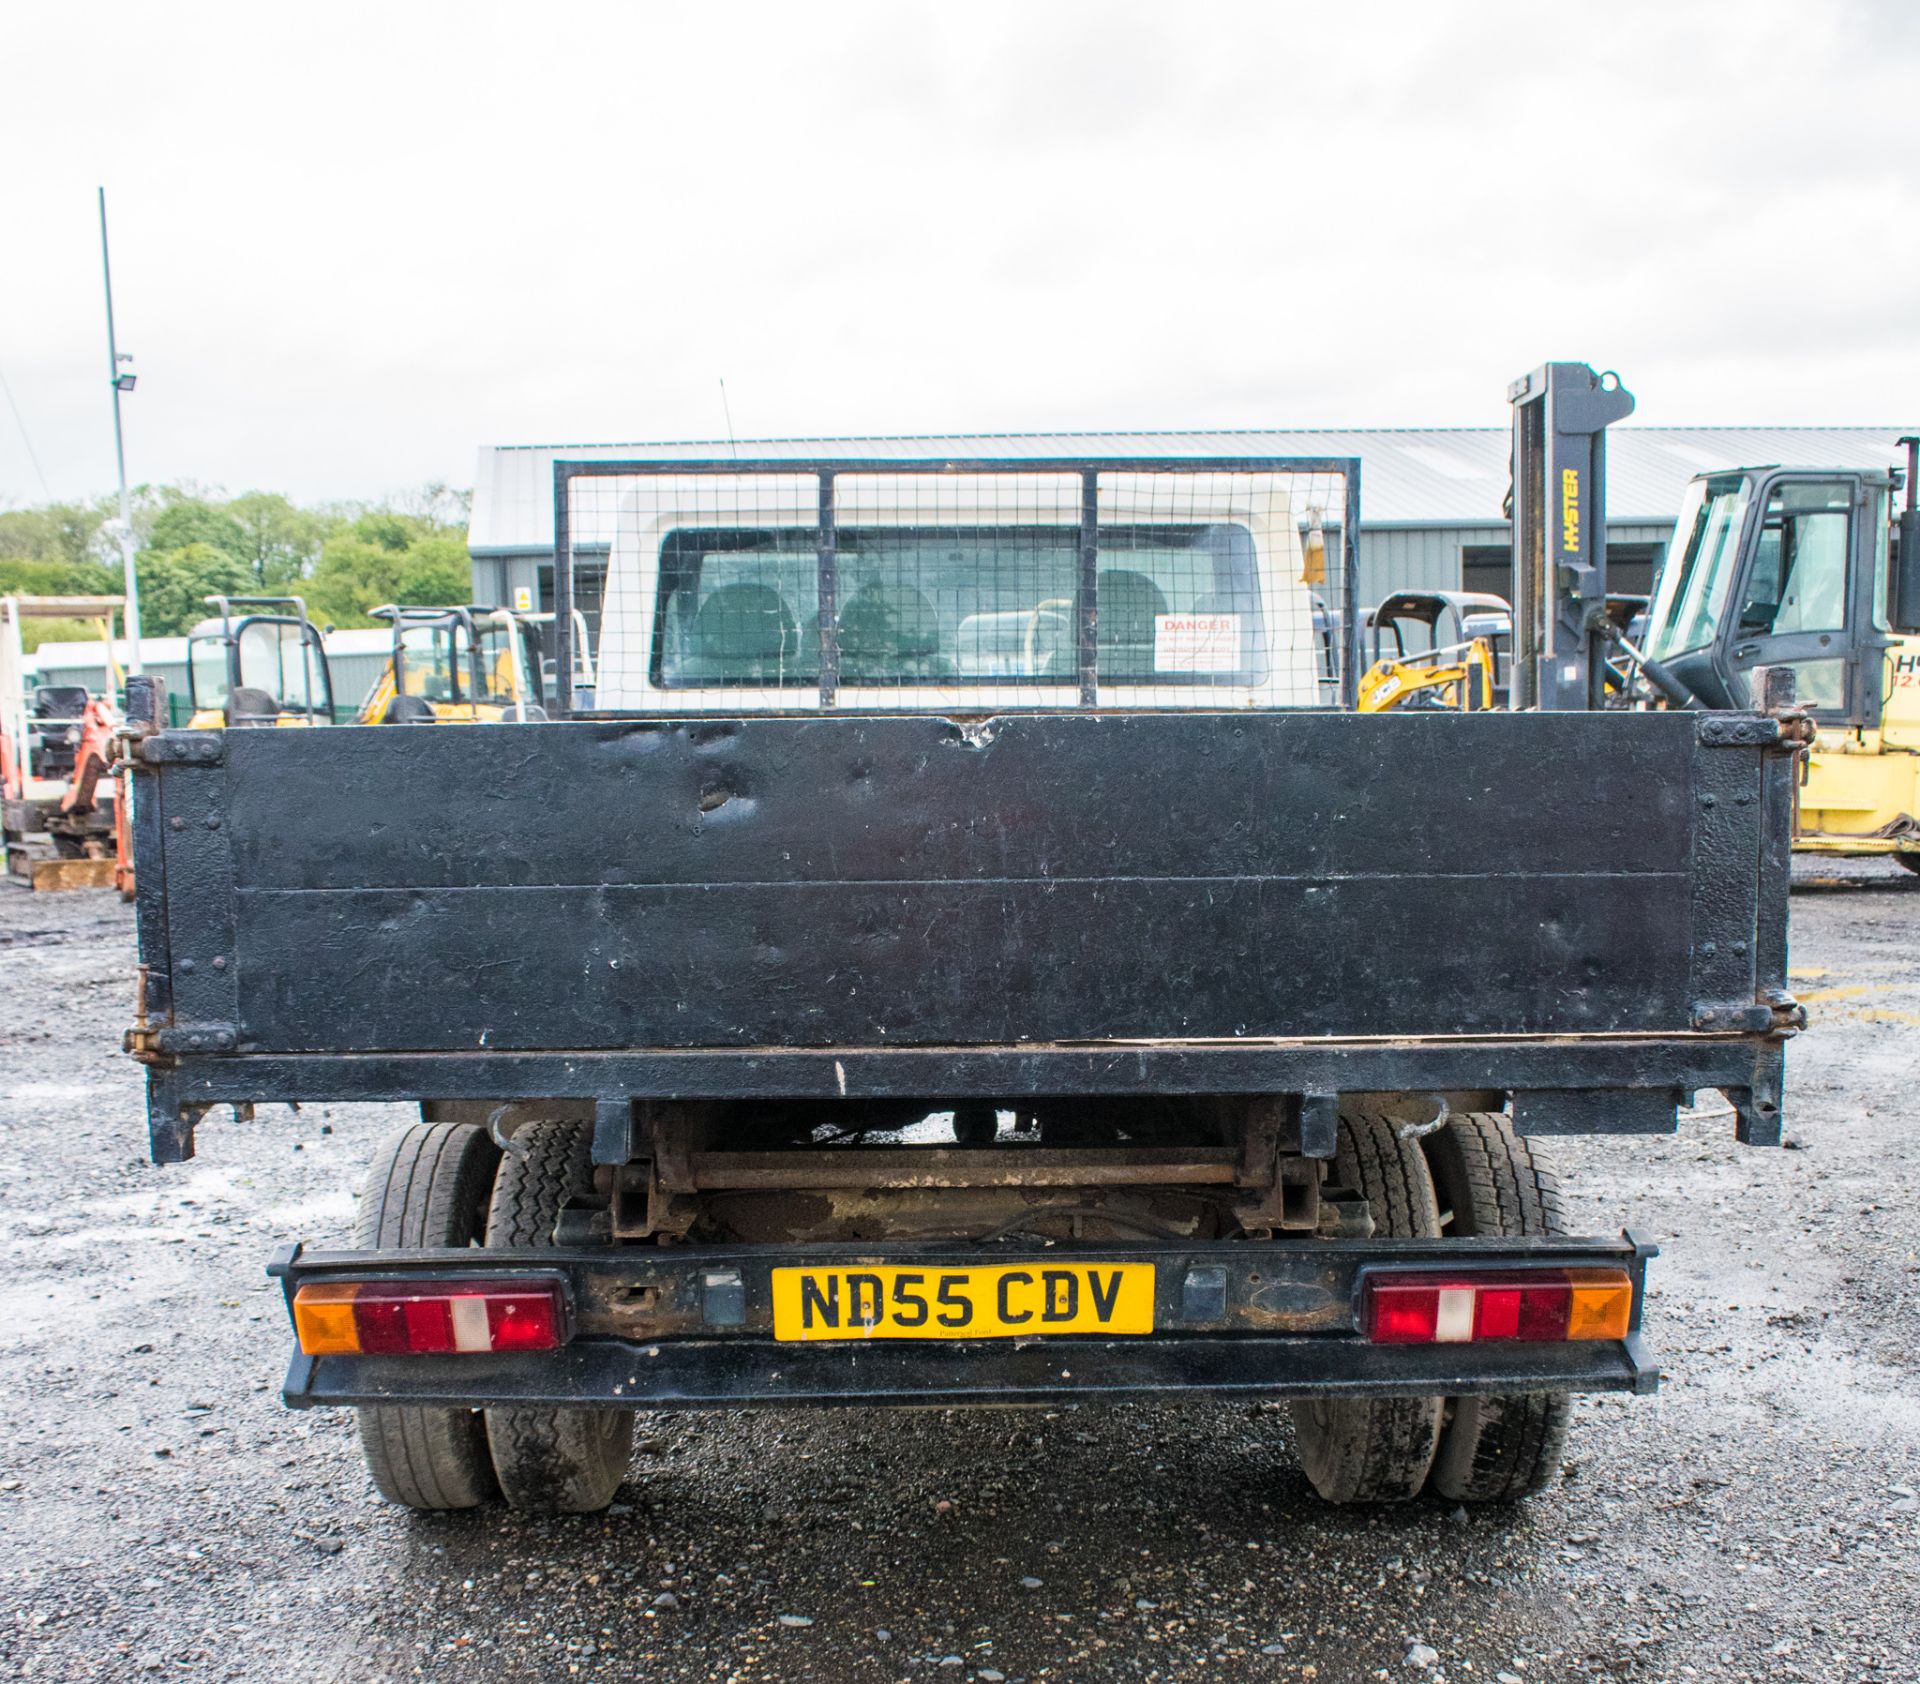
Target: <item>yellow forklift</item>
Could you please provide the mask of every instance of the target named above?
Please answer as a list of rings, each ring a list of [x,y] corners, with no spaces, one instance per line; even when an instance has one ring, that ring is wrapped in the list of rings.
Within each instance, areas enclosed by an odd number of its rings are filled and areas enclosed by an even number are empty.
[[[1795,849],[1832,856],[1889,856],[1920,872],[1920,517],[1915,504],[1920,438],[1908,437],[1905,471],[1764,466],[1701,474],[1693,479],[1650,607],[1643,648],[1628,648],[1628,681],[1647,702],[1722,708],[1750,706],[1757,669],[1789,666],[1817,732],[1799,791]],[[1904,508],[1893,511],[1904,481]]]

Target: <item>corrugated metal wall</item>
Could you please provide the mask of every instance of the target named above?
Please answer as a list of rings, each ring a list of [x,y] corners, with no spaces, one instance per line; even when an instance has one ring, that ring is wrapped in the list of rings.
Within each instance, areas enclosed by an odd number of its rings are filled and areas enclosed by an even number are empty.
[[[330,654],[329,669],[337,712],[349,708],[357,708],[384,669],[388,658],[385,653],[356,654]]]
[[[1396,590],[1459,589],[1461,580],[1460,554],[1463,543],[1507,543],[1506,528],[1489,529],[1496,536],[1483,536],[1458,529],[1412,528],[1369,529],[1362,526],[1360,546],[1360,598],[1369,607]]]
[[[59,686],[63,685],[84,686],[91,692],[101,692],[104,682],[103,654],[97,647],[91,660],[63,657],[58,664],[42,664],[31,682],[37,685]],[[170,693],[187,694],[187,675],[185,659],[155,659],[149,652],[143,662],[146,673],[163,678]]]
[[[375,642],[375,649],[340,649],[336,641],[329,649],[328,664],[334,692],[336,715],[356,709],[379,676],[387,661],[390,633],[382,632],[336,634],[360,643]],[[144,670],[166,683],[170,714],[175,724],[184,724],[191,709],[184,639],[155,639],[144,645]],[[96,644],[90,657],[81,654],[88,646],[64,645],[56,658],[44,655],[34,684],[82,686],[98,694],[104,685],[103,653]]]

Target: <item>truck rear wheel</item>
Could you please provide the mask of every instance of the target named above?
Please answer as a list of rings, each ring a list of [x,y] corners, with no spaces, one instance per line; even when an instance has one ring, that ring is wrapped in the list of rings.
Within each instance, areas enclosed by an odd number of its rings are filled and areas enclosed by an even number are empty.
[[[500,1487],[511,1507],[538,1513],[586,1513],[606,1507],[628,1469],[633,1436],[633,1415],[623,1410],[496,1408],[485,1411],[487,1438]],[[591,1126],[573,1121],[536,1120],[516,1130],[496,1177],[485,1227],[488,1247],[552,1247],[557,1220],[570,1196],[592,1190]]]
[[[385,1143],[370,1167],[359,1216],[357,1242],[362,1249],[461,1247],[481,1239],[499,1151],[485,1130],[466,1125],[422,1123],[400,1130]],[[420,1511],[468,1509],[490,1500],[497,1492],[483,1418],[479,1411],[452,1407],[360,1407],[358,1421],[364,1457],[376,1486],[387,1500]]]
[[[1445,1126],[1422,1141],[1442,1213],[1442,1231],[1448,1235],[1551,1235],[1565,1232],[1558,1182],[1502,1113],[1456,1113]],[[1440,1445],[1429,1480],[1433,1492],[1454,1502],[1510,1501],[1540,1491],[1560,1469],[1572,1403],[1565,1393],[1526,1393],[1450,1399]]]
[[[1292,1410],[1300,1459],[1307,1477],[1322,1498],[1333,1503],[1405,1501],[1420,1493],[1433,1463],[1440,1429],[1442,1399],[1437,1398],[1315,1398],[1295,1402]],[[1370,1111],[1354,1109],[1340,1113],[1335,1181],[1361,1193],[1369,1202],[1376,1233],[1396,1237],[1435,1237],[1441,1232],[1434,1189],[1419,1146],[1401,1139],[1393,1120]]]

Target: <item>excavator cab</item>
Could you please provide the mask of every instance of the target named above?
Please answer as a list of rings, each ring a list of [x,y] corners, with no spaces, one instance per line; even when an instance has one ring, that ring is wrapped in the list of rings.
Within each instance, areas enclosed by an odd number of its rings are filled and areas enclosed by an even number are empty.
[[[1492,594],[1451,591],[1405,591],[1389,596],[1371,613],[1371,664],[1359,683],[1358,712],[1415,709],[1477,712],[1506,704],[1511,663],[1512,615],[1508,602]]]
[[[1920,863],[1920,517],[1914,513],[1914,441],[1908,449],[1905,510],[1892,512],[1904,476],[1889,470],[1752,467],[1699,475],[1692,481],[1647,616],[1644,656],[1698,705],[1714,710],[1755,706],[1757,669],[1784,666],[1793,669],[1797,699],[1816,723],[1817,740],[1800,793],[1799,848],[1841,854],[1888,853]]]
[[[476,606],[446,607],[387,605],[370,611],[393,627],[391,660],[360,710],[359,724],[489,723],[544,719],[540,640],[536,628],[510,611]]]
[[[204,600],[219,610],[219,619],[200,622],[189,634],[188,673],[193,729],[332,724],[333,704],[328,661],[320,632],[309,621],[300,597],[209,597]]]

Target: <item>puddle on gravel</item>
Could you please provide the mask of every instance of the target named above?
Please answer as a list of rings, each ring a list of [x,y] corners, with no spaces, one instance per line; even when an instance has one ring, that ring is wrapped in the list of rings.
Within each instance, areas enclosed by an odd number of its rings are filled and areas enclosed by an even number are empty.
[[[0,1285],[0,1317],[4,1317],[10,1345],[16,1354],[45,1339],[70,1352],[77,1334],[93,1326],[125,1316],[130,1305],[149,1304],[186,1295],[189,1299],[204,1281],[204,1271],[182,1257],[171,1257],[164,1251],[143,1253],[136,1268],[107,1283],[92,1275],[18,1275]]]
[[[262,1214],[262,1220],[275,1227],[288,1230],[288,1238],[300,1237],[294,1230],[305,1229],[325,1233],[343,1233],[352,1230],[359,1203],[349,1191],[341,1190],[295,1203],[272,1206]]]
[[[1833,1441],[1863,1445],[1889,1441],[1903,1450],[1920,1440],[1920,1396],[1914,1392],[1912,1373],[1842,1350],[1825,1341],[1811,1354],[1781,1354],[1747,1373],[1731,1365],[1693,1376],[1692,1385],[1733,1401],[1752,1402],[1818,1426],[1818,1433]]]
[[[7,1096],[14,1102],[23,1105],[46,1105],[78,1102],[109,1091],[104,1085],[95,1083],[68,1083],[28,1082],[11,1087]]]

